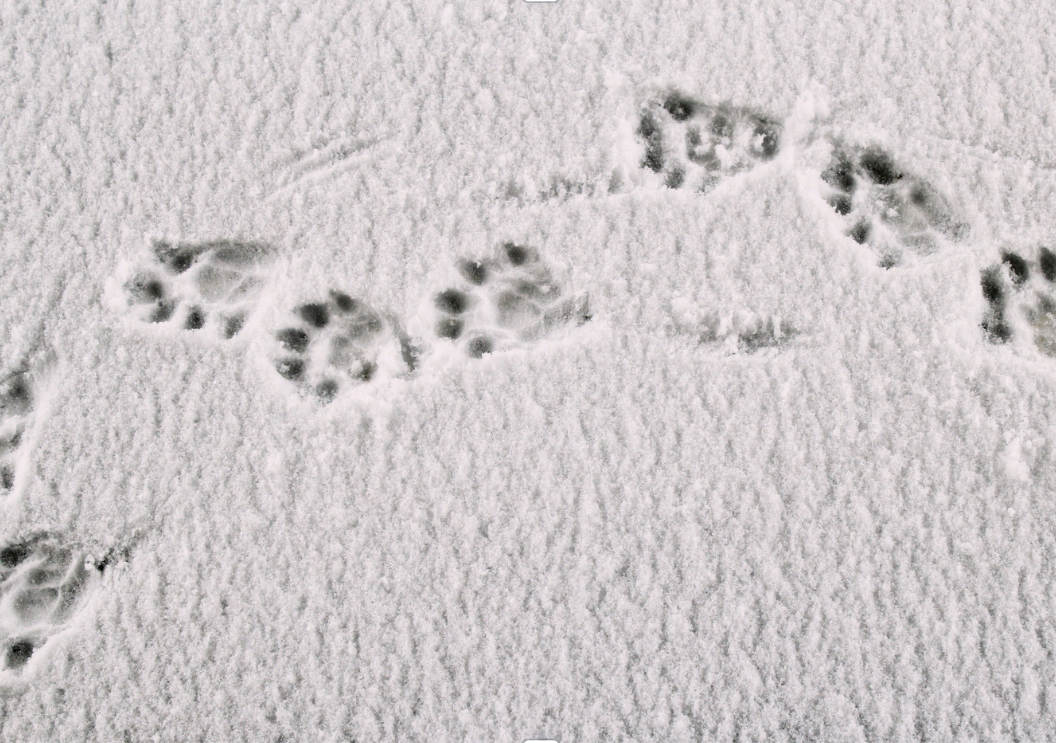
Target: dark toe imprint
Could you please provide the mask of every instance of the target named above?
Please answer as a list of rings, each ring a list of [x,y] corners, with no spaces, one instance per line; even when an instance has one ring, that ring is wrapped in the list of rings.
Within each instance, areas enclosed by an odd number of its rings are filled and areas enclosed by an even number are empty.
[[[294,313],[311,326],[317,328],[323,328],[328,324],[330,317],[328,307],[322,303],[306,303],[295,308]]]

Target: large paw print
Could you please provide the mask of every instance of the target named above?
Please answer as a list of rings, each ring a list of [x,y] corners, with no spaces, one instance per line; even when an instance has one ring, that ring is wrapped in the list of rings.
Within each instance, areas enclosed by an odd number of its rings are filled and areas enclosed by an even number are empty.
[[[1026,258],[1020,253],[1009,250],[1002,253],[1001,262],[984,269],[981,275],[981,287],[987,306],[982,323],[987,339],[994,343],[1010,343],[1020,336],[1030,342],[1043,354],[1050,357],[1056,357],[1056,253],[1044,246],[1040,246]]]
[[[837,142],[829,165],[821,176],[826,185],[826,198],[829,204],[844,221],[847,234],[860,244],[868,244],[880,253],[880,265],[887,267],[899,265],[906,249],[919,254],[935,252],[941,239],[958,241],[966,237],[968,230],[966,223],[955,216],[947,199],[930,183],[897,164],[891,154],[879,146],[856,148]]]
[[[573,294],[555,275],[555,270],[541,259],[535,249],[512,243],[504,243],[492,258],[463,259],[458,265],[459,282],[435,295],[432,308],[434,315],[433,329],[436,337],[454,342],[471,358],[480,358],[487,354],[524,345],[556,335],[565,329],[580,326],[591,319],[588,294]]]
[[[0,547],[0,655],[0,681],[15,679],[37,652],[47,644],[52,637],[66,628],[84,603],[89,588],[99,575],[99,569],[87,564],[84,554],[73,546],[64,544],[53,536],[45,534]]]
[[[267,255],[266,247],[259,243],[225,240],[201,243],[176,243],[160,240],[153,243],[149,258],[138,263],[122,265],[108,288],[109,298],[115,309],[128,314],[142,322],[208,333],[229,340],[240,331],[265,281],[261,266]]]
[[[774,119],[751,109],[724,104],[709,105],[673,90],[662,97],[651,99],[642,107],[635,134],[644,148],[639,167],[661,175],[665,186],[707,192],[725,176],[745,171],[776,156],[779,150],[782,125]]]
[[[325,402],[331,401],[343,390],[380,379],[399,377],[412,373],[416,369],[419,352],[394,318],[386,317],[363,301],[341,291],[331,290],[326,299],[303,303],[293,309],[287,322],[272,334],[271,362],[279,375],[305,393],[316,397]]]

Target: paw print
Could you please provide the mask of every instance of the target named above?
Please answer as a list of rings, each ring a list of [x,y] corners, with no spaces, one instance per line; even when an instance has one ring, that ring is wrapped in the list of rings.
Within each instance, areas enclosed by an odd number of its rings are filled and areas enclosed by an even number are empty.
[[[99,569],[88,564],[82,552],[50,535],[44,534],[0,547],[0,657],[0,680],[11,680],[21,673],[37,652],[47,645],[50,639],[67,627],[85,602],[87,592],[98,576]]]
[[[14,487],[18,455],[33,409],[33,392],[29,375],[26,371],[16,371],[5,378],[0,384],[0,494],[5,494]]]
[[[469,357],[478,359],[487,354],[524,345],[554,336],[566,329],[580,326],[591,319],[588,295],[575,295],[558,279],[553,268],[542,259],[534,248],[507,242],[498,249],[493,257],[463,259],[457,264],[458,282],[436,294],[433,299],[433,330],[436,337],[456,344]]]
[[[665,186],[704,192],[711,190],[722,178],[748,170],[775,157],[779,153],[782,125],[773,118],[747,108],[723,104],[707,104],[676,91],[672,91],[661,97],[648,100],[641,110],[635,135],[644,148],[639,165],[643,169],[661,175]]]
[[[906,249],[918,254],[929,254],[936,250],[940,240],[961,241],[967,236],[968,228],[964,221],[955,216],[947,199],[930,183],[898,164],[889,152],[878,146],[856,148],[837,142],[830,163],[821,176],[826,186],[826,201],[844,221],[846,233],[860,244],[868,244],[880,253],[880,265],[890,268],[901,263],[903,254]]]
[[[1029,341],[1045,356],[1056,357],[1056,252],[1044,246],[1039,246],[1024,258],[1024,253],[1007,250],[1002,253],[1000,263],[988,267],[981,272],[981,289],[987,305],[981,325],[988,340],[996,344],[1011,343],[1019,336]]]
[[[279,375],[303,392],[326,402],[333,400],[342,390],[385,378],[405,376],[416,370],[419,352],[394,318],[387,317],[363,301],[339,290],[330,290],[326,299],[307,302],[294,307],[286,323],[272,334],[271,363]]]
[[[263,244],[228,240],[200,243],[174,243],[163,239],[153,242],[149,257],[136,265],[126,264],[121,267],[108,286],[109,300],[115,310],[127,314],[143,323],[174,327],[189,331],[208,333],[220,338],[229,339],[239,334],[267,278],[260,269],[268,251]]]

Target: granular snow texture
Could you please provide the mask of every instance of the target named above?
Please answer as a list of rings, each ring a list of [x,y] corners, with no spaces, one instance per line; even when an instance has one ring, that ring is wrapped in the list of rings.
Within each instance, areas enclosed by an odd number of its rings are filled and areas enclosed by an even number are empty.
[[[1043,741],[1056,735],[1056,12],[1039,2],[762,0],[745,2],[366,2],[14,3],[0,12],[0,741],[40,741]]]

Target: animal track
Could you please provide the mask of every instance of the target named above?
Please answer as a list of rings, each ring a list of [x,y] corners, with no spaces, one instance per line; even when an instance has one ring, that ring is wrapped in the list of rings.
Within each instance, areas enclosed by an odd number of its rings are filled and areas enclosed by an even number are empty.
[[[0,384],[0,494],[5,494],[14,488],[17,456],[33,409],[33,395],[28,373],[24,371],[16,371],[5,378]]]
[[[492,258],[465,258],[456,265],[460,281],[434,295],[432,304],[434,336],[455,343],[471,358],[480,358],[487,354],[522,346],[557,334],[566,329],[580,326],[591,319],[588,294],[573,294],[555,275],[555,269],[542,260],[535,248],[508,242],[500,246]]]
[[[844,220],[847,234],[860,244],[868,244],[880,253],[880,265],[888,268],[899,264],[906,249],[919,254],[926,254],[936,251],[940,239],[958,241],[967,237],[968,225],[955,216],[947,199],[929,182],[898,164],[890,153],[878,146],[854,147],[836,141],[831,160],[821,177],[825,184],[825,198],[834,211]]]
[[[87,564],[83,551],[49,534],[41,534],[25,540],[0,546],[0,655],[0,681],[10,681],[17,677],[37,652],[47,644],[51,638],[67,627],[83,605],[89,588],[99,575],[101,568]]]
[[[112,307],[142,322],[210,333],[221,338],[230,339],[239,333],[265,281],[260,268],[268,252],[264,244],[227,240],[199,243],[174,243],[164,239],[152,243],[149,257],[138,264],[123,264],[108,286],[108,294]]]
[[[386,317],[363,301],[341,291],[331,289],[327,298],[301,304],[293,309],[287,322],[274,333],[271,354],[272,363],[278,374],[305,393],[313,395],[325,402],[332,400],[344,389],[378,379],[405,376],[417,368],[419,352],[394,318]]]
[[[1000,263],[989,266],[981,272],[981,287],[987,306],[981,325],[989,341],[993,343],[1009,343],[1020,337],[1028,339],[1043,355],[1056,358],[1056,252],[1044,246],[1040,246],[1028,257],[1010,250],[1003,251]]]
[[[760,163],[773,159],[779,151],[782,126],[777,120],[752,109],[724,104],[707,104],[676,91],[669,91],[665,95],[647,100],[641,109],[635,134],[643,149],[638,167],[662,175],[664,186],[707,192],[724,177],[751,169]]]

